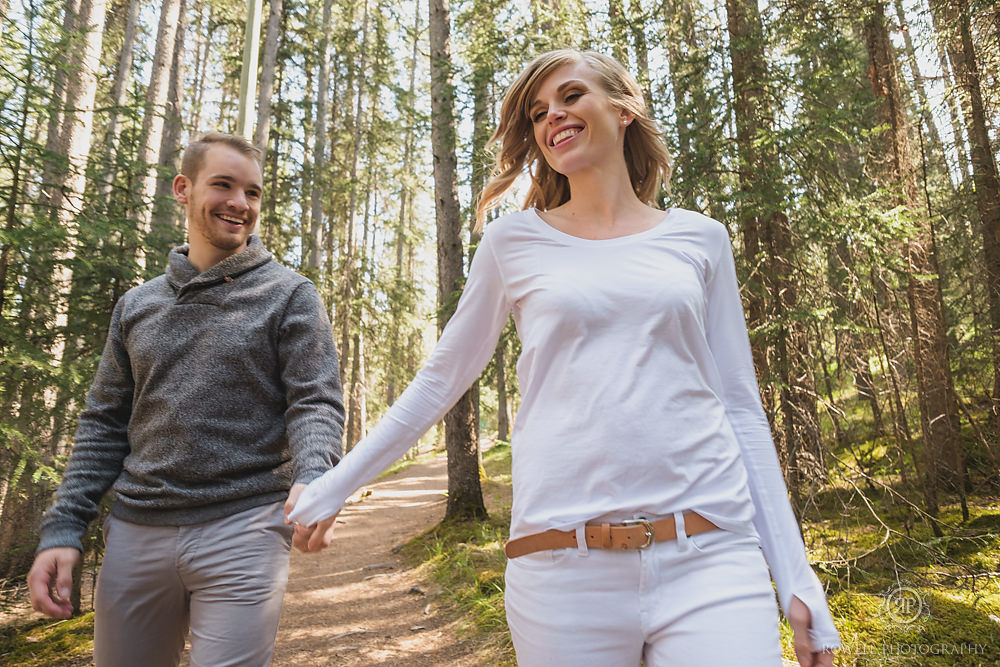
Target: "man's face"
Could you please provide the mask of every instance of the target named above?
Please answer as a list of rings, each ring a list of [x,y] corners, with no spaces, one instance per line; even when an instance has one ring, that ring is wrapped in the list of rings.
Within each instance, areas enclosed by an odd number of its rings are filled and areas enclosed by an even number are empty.
[[[175,198],[186,207],[191,249],[208,251],[217,262],[244,249],[259,216],[262,190],[262,176],[257,161],[224,144],[213,144],[206,150],[201,168],[193,180],[179,174],[174,183]]]

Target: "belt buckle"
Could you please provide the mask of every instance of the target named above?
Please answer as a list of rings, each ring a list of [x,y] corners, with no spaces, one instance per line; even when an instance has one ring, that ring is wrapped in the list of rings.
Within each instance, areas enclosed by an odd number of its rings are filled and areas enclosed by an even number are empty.
[[[644,550],[650,547],[654,540],[654,529],[651,521],[647,519],[631,519],[622,521],[623,526],[642,525],[645,529],[646,542],[634,548],[638,550]]]

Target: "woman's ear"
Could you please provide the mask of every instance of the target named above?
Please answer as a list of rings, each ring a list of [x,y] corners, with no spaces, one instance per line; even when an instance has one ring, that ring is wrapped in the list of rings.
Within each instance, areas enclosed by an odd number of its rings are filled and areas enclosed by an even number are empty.
[[[621,109],[619,112],[621,124],[626,127],[632,123],[635,117],[633,113],[625,109]]]

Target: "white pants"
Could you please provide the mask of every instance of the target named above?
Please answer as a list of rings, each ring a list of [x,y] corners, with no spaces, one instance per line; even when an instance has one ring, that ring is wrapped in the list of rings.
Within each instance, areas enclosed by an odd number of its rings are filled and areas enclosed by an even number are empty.
[[[729,664],[744,667],[777,667],[781,665],[776,599],[757,539],[719,530],[654,544],[646,550],[563,549],[543,551],[508,560],[506,572],[506,613],[520,667],[637,667],[642,659],[647,667],[718,667]]]

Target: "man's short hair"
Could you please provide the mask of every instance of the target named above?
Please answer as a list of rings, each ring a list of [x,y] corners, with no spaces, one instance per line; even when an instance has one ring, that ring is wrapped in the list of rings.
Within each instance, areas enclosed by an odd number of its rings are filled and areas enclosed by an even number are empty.
[[[254,160],[263,172],[263,160],[264,154],[261,149],[242,136],[216,132],[209,132],[190,142],[184,150],[180,172],[193,182],[197,177],[204,163],[204,155],[213,144],[223,144],[232,148],[244,155]]]

